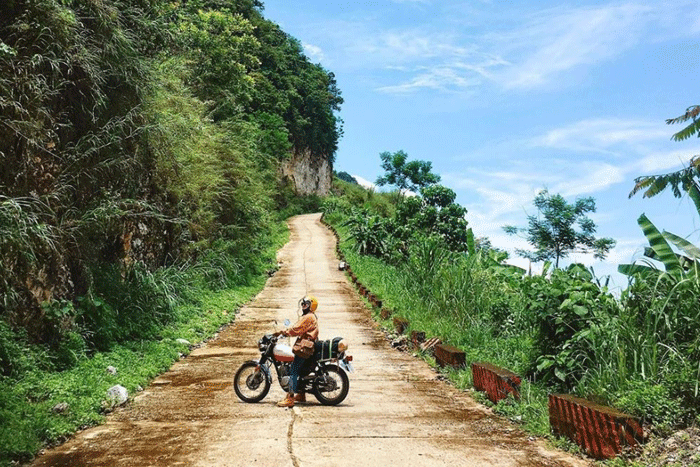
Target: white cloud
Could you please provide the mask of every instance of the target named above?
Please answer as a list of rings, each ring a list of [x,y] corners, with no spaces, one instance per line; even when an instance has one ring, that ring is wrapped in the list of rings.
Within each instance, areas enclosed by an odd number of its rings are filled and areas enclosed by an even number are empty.
[[[411,63],[414,69],[424,68],[432,61],[443,64],[448,58],[450,62],[456,57],[468,57],[477,54],[476,46],[468,43],[459,44],[460,40],[452,34],[443,31],[437,32],[431,32],[418,28],[382,31],[378,34],[374,33],[360,34],[351,46],[353,53],[358,53],[364,61],[380,63],[384,66],[395,66],[399,64]]]
[[[655,16],[659,11],[640,4],[625,4],[589,8],[567,9],[561,8],[539,11],[527,25],[498,35],[491,35],[506,51],[503,55],[507,56],[512,55],[521,60],[514,60],[515,66],[505,71],[499,80],[506,88],[528,88],[545,84],[554,76],[579,65],[591,65],[619,54],[641,41],[649,23],[655,20]]]
[[[358,183],[360,185],[366,188],[375,190],[377,189],[377,185],[357,175],[352,175],[352,176]]]
[[[448,67],[436,67],[414,77],[408,82],[402,84],[380,87],[376,89],[379,91],[389,93],[403,94],[408,93],[424,88],[443,91],[461,91],[476,87],[482,82],[479,79],[466,77],[459,73],[455,69]]]
[[[641,143],[669,137],[669,129],[661,123],[635,120],[615,119],[591,119],[581,121],[562,127],[553,129],[540,136],[534,138],[529,142],[536,147],[545,147],[577,151],[599,152],[608,154],[612,153],[611,148],[621,145],[636,146]]]
[[[555,149],[568,152],[575,151],[582,153],[587,159],[578,158],[564,163],[570,165],[569,175],[555,185],[551,185],[553,190],[567,196],[599,192],[615,184],[631,180],[641,175],[650,175],[677,170],[685,166],[693,155],[700,154],[700,145],[671,150],[663,149],[669,145],[669,131],[666,125],[638,120],[610,119],[590,119],[550,130],[539,136],[533,138],[527,143],[533,148]]]
[[[323,51],[320,47],[307,43],[303,43],[302,45],[305,53],[310,59],[312,62],[319,63],[325,61],[325,56]]]
[[[637,259],[643,255],[645,244],[640,234],[640,238],[622,238],[616,239],[617,242],[615,247],[610,252],[607,258],[608,262],[615,264],[623,264],[632,263]]]
[[[557,171],[542,172],[540,166],[532,164],[529,169],[522,168],[520,171],[472,172],[465,174],[452,173],[443,175],[443,179],[449,186],[474,192],[479,197],[465,206],[469,212],[467,217],[489,236],[498,231],[506,224],[517,224],[531,208],[532,200],[543,188],[548,188],[551,193],[559,193],[566,197],[575,197],[597,193],[628,179],[626,171],[622,168],[603,162],[589,161],[584,163],[560,161],[561,166]]]
[[[445,183],[456,189],[470,191],[478,195],[478,200],[467,206],[471,213],[479,213],[487,224],[502,225],[509,214],[521,214],[524,207],[529,205],[539,190],[546,188],[553,193],[560,193],[567,197],[586,196],[602,192],[615,185],[629,183],[637,176],[680,169],[694,154],[700,154],[700,145],[672,150],[664,149],[677,143],[670,142],[668,128],[663,124],[640,120],[602,118],[584,120],[548,130],[541,134],[525,140],[515,139],[494,145],[463,159],[467,161],[482,160],[485,154],[491,154],[491,170],[472,169],[441,174]],[[576,157],[571,157],[571,151],[580,152]]]
[[[688,165],[688,163],[693,156],[700,154],[700,146],[693,146],[695,147],[667,152],[655,152],[642,158],[633,165],[638,169],[640,175],[644,174],[649,175],[657,174],[670,170],[677,170]]]
[[[345,70],[362,70],[371,81],[383,83],[378,89],[382,92],[418,92],[426,90],[463,90],[465,86],[477,86],[498,91],[529,89],[567,82],[560,78],[572,69],[595,66],[617,57],[638,46],[672,38],[696,38],[700,31],[700,5],[690,1],[656,2],[629,1],[596,6],[565,6],[543,9],[535,2],[503,11],[485,0],[465,6],[456,2],[436,2],[429,0],[392,0],[393,3],[421,9],[430,4],[431,14],[402,27],[395,26],[396,7],[378,8],[356,15],[345,15],[342,20],[325,18],[303,24],[303,35],[312,44],[323,44],[324,52],[318,46],[303,44],[310,57],[334,68],[338,72]],[[395,73],[397,67],[407,70],[407,74]]]
[[[617,167],[604,162],[589,162],[579,163],[576,161],[572,161],[571,166],[571,173],[576,175],[572,177],[567,177],[551,189],[552,193],[559,193],[566,197],[590,194],[602,191],[614,185],[627,180],[627,170],[621,167]]]
[[[641,44],[657,41],[672,35],[690,37],[700,34],[700,22],[695,19],[700,10],[697,6],[683,3],[657,5],[631,2],[593,7],[561,7],[521,13],[509,23],[506,19],[502,30],[480,35],[473,35],[473,27],[463,31],[453,29],[446,31],[428,23],[420,28],[415,28],[375,32],[369,28],[353,29],[356,35],[347,39],[348,56],[361,58],[363,67],[381,64],[384,69],[399,66],[409,69],[412,77],[388,76],[393,82],[377,88],[381,92],[409,93],[424,90],[457,90],[477,86],[494,86],[504,89],[528,89],[561,83],[559,76],[578,67],[591,67],[612,59]]]

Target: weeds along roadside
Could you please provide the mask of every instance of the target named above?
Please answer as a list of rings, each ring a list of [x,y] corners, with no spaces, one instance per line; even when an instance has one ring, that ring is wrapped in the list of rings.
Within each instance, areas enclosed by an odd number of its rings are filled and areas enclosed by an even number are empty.
[[[339,231],[343,253],[360,281],[383,301],[383,306],[409,321],[411,330],[423,331],[465,351],[468,365],[475,361],[487,361],[510,369],[523,376],[523,402],[507,400],[495,407],[496,411],[518,423],[533,434],[549,437],[547,397],[549,393],[568,392],[612,406],[639,417],[653,436],[665,436],[674,429],[698,423],[698,400],[694,393],[698,364],[693,359],[693,340],[683,340],[661,332],[666,314],[675,297],[665,293],[661,284],[637,280],[618,300],[606,291],[586,269],[575,265],[565,270],[553,270],[549,277],[538,276],[508,275],[507,270],[474,261],[440,252],[423,239],[413,239],[409,256],[397,262],[380,251],[382,244],[397,246],[392,239],[380,238],[394,227],[389,225],[395,194],[364,193],[356,186],[347,188],[341,185],[335,196],[324,201],[325,220]],[[470,371],[449,372],[450,379],[459,387],[468,388],[472,384]],[[383,321],[377,312],[375,319],[388,329],[393,328],[391,318]],[[348,221],[351,216],[367,220],[367,226],[357,224],[357,219]],[[359,254],[361,248],[371,250],[375,254]],[[691,313],[677,313],[687,319],[693,318]],[[690,302],[679,299],[678,304],[687,306]],[[678,334],[684,329],[680,326],[673,331]]]
[[[338,231],[341,240],[340,245],[347,261],[358,278],[374,293],[382,299],[383,307],[391,310],[395,313],[387,319],[382,319],[379,310],[373,310],[373,317],[389,332],[393,331],[393,316],[401,316],[411,323],[407,335],[412,330],[424,331],[429,336],[439,336],[443,342],[460,347],[465,351],[467,362],[486,361],[522,372],[527,366],[528,356],[532,351],[534,335],[493,339],[493,327],[478,320],[475,315],[464,308],[443,314],[437,303],[446,301],[457,302],[461,297],[447,295],[446,289],[434,290],[430,293],[443,295],[429,298],[416,280],[417,275],[387,264],[375,257],[358,254],[349,240],[348,228],[342,225],[345,218],[339,215],[328,215],[323,218]],[[547,389],[523,380],[521,402],[516,405],[512,399],[504,400],[494,407],[496,411],[522,426],[528,431],[538,436],[549,436]],[[460,389],[470,389],[473,383],[470,369],[458,370],[445,370],[446,376]],[[429,355],[421,353],[421,357],[434,366],[436,361]],[[493,406],[486,398],[475,392],[475,396],[480,402]],[[455,270],[442,270],[441,277],[449,277]],[[464,279],[459,275],[450,277],[448,283]],[[495,290],[487,290],[483,294],[495,294]]]
[[[184,268],[162,271],[141,277],[134,287],[152,296],[143,297],[131,295],[132,299],[165,307],[168,302],[174,318],[165,324],[152,326],[148,335],[113,342],[101,350],[87,352],[85,343],[75,336],[73,348],[63,349],[74,360],[61,371],[52,371],[51,362],[59,358],[69,358],[48,351],[45,347],[34,346],[12,334],[4,327],[0,328],[0,339],[14,339],[15,355],[1,355],[4,363],[8,357],[19,367],[15,377],[0,377],[0,466],[9,466],[18,461],[28,461],[42,447],[62,441],[80,429],[102,423],[107,411],[102,405],[107,389],[117,384],[123,385],[132,395],[169,368],[181,356],[189,353],[190,345],[178,343],[176,339],[185,339],[193,345],[210,338],[223,326],[234,320],[236,310],[262,289],[268,276],[266,272],[275,267],[275,252],[288,241],[289,235],[285,224],[279,221],[266,241],[253,273],[242,280],[224,276],[236,270],[224,266],[226,251],[218,251],[219,263],[217,267],[203,263]],[[51,410],[60,403],[68,403],[68,409],[61,414]],[[117,367],[117,375],[105,371],[108,366]],[[222,275],[223,280],[214,281],[214,275]]]

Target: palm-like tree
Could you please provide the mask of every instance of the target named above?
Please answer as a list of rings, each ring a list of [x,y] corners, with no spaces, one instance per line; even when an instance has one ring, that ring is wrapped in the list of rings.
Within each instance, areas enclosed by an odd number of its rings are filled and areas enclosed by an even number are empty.
[[[665,174],[642,176],[635,179],[635,185],[629,195],[631,197],[640,191],[644,190],[643,197],[652,197],[658,194],[670,186],[675,197],[681,198],[683,192],[687,192],[700,213],[700,156],[696,155],[691,158],[688,166],[678,171]],[[700,105],[693,105],[686,110],[685,114],[678,117],[666,120],[667,125],[692,121],[680,131],[674,134],[671,139],[675,141],[683,141],[694,135],[700,136]]]

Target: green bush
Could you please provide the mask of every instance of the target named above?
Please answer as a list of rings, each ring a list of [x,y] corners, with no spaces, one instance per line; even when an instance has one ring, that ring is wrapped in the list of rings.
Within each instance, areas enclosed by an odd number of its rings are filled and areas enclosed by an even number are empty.
[[[619,315],[619,304],[612,295],[592,281],[592,275],[580,265],[572,265],[566,270],[555,269],[549,278],[542,276],[527,277],[523,281],[523,288],[526,298],[526,312],[534,318],[537,331],[536,351],[539,356],[534,367],[529,371],[535,376],[562,390],[571,390],[598,361],[602,355],[609,355],[609,344],[606,338],[609,333],[614,334],[616,330],[615,317]]]
[[[346,198],[334,196],[327,196],[323,201],[321,207],[322,211],[326,214],[332,214],[337,213],[343,215],[347,215],[351,213],[351,204]]]
[[[343,225],[348,227],[349,236],[353,241],[356,248],[359,253],[365,255],[371,255],[379,258],[383,256],[387,247],[386,242],[389,235],[386,229],[386,221],[379,216],[370,214],[366,211],[353,211],[351,215]]]
[[[1,376],[15,378],[27,371],[33,368],[36,364],[29,350],[30,346],[26,340],[26,336],[12,331],[6,322],[0,320],[0,364]]]
[[[286,196],[278,200],[279,211],[277,213],[277,220],[283,220],[296,215],[320,212],[321,210],[322,201],[320,197],[316,195],[299,196],[290,191]]]
[[[668,387],[661,384],[654,384],[647,381],[636,380],[629,383],[625,389],[616,395],[616,406],[623,411],[635,416],[640,417],[643,422],[651,425],[658,431],[668,433],[671,429],[680,425],[683,420],[683,409],[679,400],[672,397]]]

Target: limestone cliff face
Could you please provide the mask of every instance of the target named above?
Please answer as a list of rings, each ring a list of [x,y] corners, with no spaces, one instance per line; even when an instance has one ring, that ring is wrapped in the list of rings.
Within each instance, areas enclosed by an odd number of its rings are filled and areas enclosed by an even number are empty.
[[[293,152],[291,159],[283,163],[282,168],[283,175],[291,180],[296,192],[302,195],[306,195],[313,194],[321,196],[327,195],[330,191],[332,179],[332,164],[328,158],[324,158],[312,155],[309,151]]]

